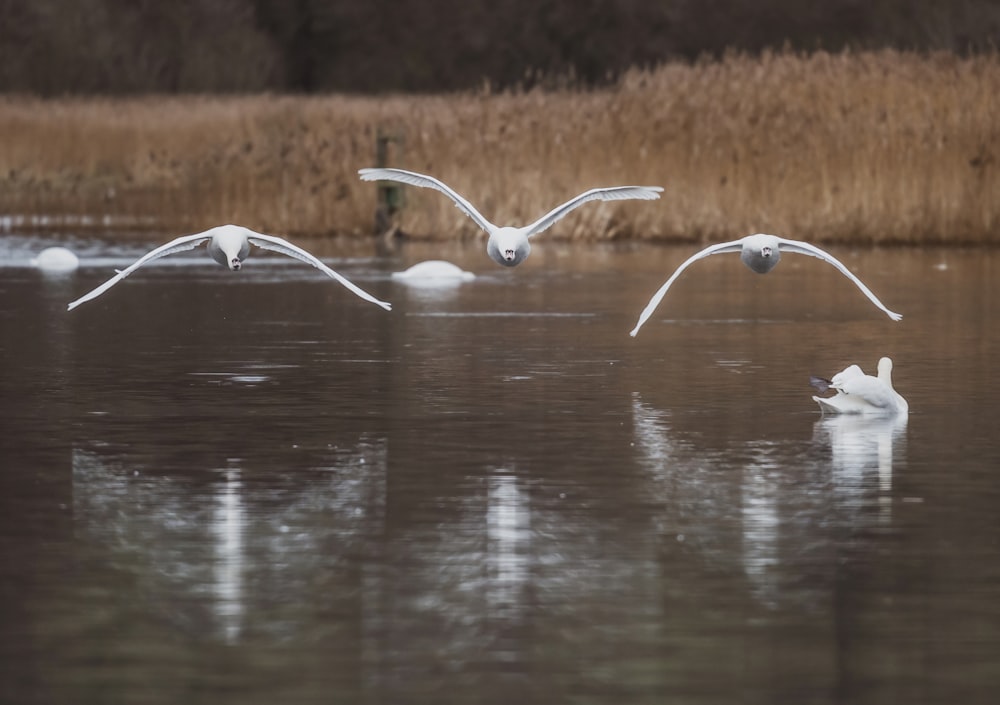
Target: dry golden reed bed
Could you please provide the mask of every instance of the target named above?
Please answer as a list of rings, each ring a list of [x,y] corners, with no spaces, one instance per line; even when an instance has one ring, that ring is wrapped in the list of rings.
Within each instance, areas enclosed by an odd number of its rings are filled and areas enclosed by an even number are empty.
[[[812,240],[869,243],[997,243],[1000,236],[1000,56],[925,56],[887,51],[855,54],[768,55],[630,71],[611,89],[375,97],[334,96],[158,97],[123,99],[0,97],[0,214],[52,213],[153,217],[160,228],[187,232],[227,221],[278,234],[370,234],[375,206],[375,186],[357,179],[356,169],[374,165],[376,131],[401,134],[404,141],[387,164],[434,174],[464,194],[494,223],[525,223],[588,187],[622,184],[663,185],[661,201],[589,204],[559,224],[545,237],[591,239],[627,238],[690,241],[732,239],[757,230]],[[453,238],[474,235],[476,227],[440,194],[410,188],[399,224],[414,237]]]

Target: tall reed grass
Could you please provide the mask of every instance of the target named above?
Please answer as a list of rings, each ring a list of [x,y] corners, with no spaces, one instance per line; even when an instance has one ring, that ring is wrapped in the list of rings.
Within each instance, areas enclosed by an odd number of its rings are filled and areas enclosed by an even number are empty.
[[[732,239],[757,230],[811,240],[868,243],[998,243],[1000,234],[1000,56],[919,55],[886,51],[867,53],[742,56],[628,72],[612,89],[468,93],[432,96],[344,96],[151,97],[134,99],[40,99],[16,96],[0,97],[0,213],[117,216],[134,220],[151,216],[164,229],[192,230],[227,221],[274,233],[368,235],[374,223],[375,187],[358,179],[356,169],[373,165],[377,132],[396,133],[402,138],[389,165],[435,174],[467,197],[490,219],[500,224],[529,222],[585,188],[622,184],[664,185],[662,201],[587,204],[546,233],[545,238],[699,240]],[[422,239],[474,236],[476,227],[439,193],[409,188],[399,222],[405,232]]]

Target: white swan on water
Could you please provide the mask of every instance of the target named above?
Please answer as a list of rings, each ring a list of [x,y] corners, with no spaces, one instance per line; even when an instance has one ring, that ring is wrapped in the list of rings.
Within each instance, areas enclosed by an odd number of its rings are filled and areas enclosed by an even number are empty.
[[[859,366],[853,364],[829,380],[814,375],[809,382],[822,393],[834,389],[837,393],[832,397],[812,396],[824,412],[844,414],[873,414],[888,415],[908,413],[908,402],[893,388],[891,374],[893,365],[890,357],[882,357],[877,365],[878,376],[865,375]]]
[[[79,265],[79,260],[76,254],[66,248],[57,246],[55,247],[49,247],[43,250],[35,257],[31,259],[31,264],[39,269],[51,272],[68,272],[77,269]]]
[[[587,202],[597,200],[606,201],[636,199],[647,200],[658,200],[662,187],[630,186],[595,188],[581,194],[554,209],[530,225],[523,227],[506,226],[498,227],[486,219],[464,198],[444,183],[433,177],[406,170],[390,168],[376,168],[359,170],[360,179],[367,181],[383,180],[395,181],[419,187],[438,190],[453,200],[456,206],[488,234],[487,253],[496,262],[504,266],[513,267],[524,261],[530,253],[529,238],[545,230],[577,207]]]
[[[255,232],[245,227],[230,224],[212,228],[201,233],[179,237],[151,251],[104,283],[68,305],[68,311],[97,297],[144,265],[156,259],[179,252],[193,249],[206,242],[209,255],[217,262],[233,271],[241,269],[243,261],[249,256],[251,245],[283,254],[311,265],[337,281],[361,298],[387,310],[391,310],[391,304],[379,300],[358,287],[344,277],[328,267],[317,258],[304,250],[280,238]]]
[[[428,260],[413,265],[404,271],[392,273],[392,279],[421,285],[446,284],[475,280],[475,274],[464,270],[449,262],[441,260]]]
[[[889,310],[847,267],[829,253],[806,242],[786,239],[766,234],[755,234],[733,241],[709,246],[692,256],[680,265],[662,287],[656,292],[640,315],[637,325],[629,334],[634,337],[642,326],[655,310],[671,285],[684,270],[695,261],[717,253],[740,252],[741,261],[752,270],[761,274],[767,273],[777,265],[783,251],[813,256],[827,261],[853,282],[867,297],[873,303],[895,321],[901,320],[902,315]]]

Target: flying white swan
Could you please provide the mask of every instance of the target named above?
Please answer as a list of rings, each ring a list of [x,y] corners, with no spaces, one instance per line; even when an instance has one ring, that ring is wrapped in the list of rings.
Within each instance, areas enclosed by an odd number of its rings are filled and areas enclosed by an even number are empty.
[[[395,181],[419,187],[436,189],[451,198],[459,209],[468,216],[489,235],[486,252],[496,262],[504,266],[513,267],[525,260],[530,252],[529,238],[547,229],[575,208],[587,202],[597,200],[607,201],[635,199],[658,200],[662,187],[627,186],[592,189],[573,198],[526,227],[503,226],[499,228],[484,217],[463,197],[438,179],[410,171],[390,168],[360,169],[359,174],[362,180],[369,181],[382,180]]]
[[[893,387],[891,378],[892,362],[889,357],[882,357],[878,363],[878,377],[865,375],[859,366],[852,365],[836,375],[830,380],[814,376],[810,378],[810,384],[823,393],[833,389],[838,393],[832,397],[812,396],[824,412],[851,414],[875,414],[888,415],[908,413],[908,403]]]
[[[740,252],[741,261],[752,270],[761,274],[767,273],[777,265],[783,251],[808,255],[822,259],[831,264],[852,281],[876,306],[887,314],[894,321],[900,320],[903,316],[886,308],[882,303],[847,267],[834,257],[820,248],[805,242],[781,238],[766,234],[753,234],[738,240],[709,246],[692,256],[681,264],[661,288],[656,292],[640,315],[637,325],[629,334],[634,337],[659,304],[670,286],[685,269],[695,261],[714,254],[733,252]]]
[[[144,265],[156,259],[179,252],[193,249],[206,242],[209,255],[218,263],[234,271],[241,269],[243,261],[249,256],[251,244],[264,249],[274,251],[312,265],[340,283],[358,296],[387,310],[391,310],[391,304],[378,300],[324,264],[317,258],[304,250],[280,238],[258,233],[241,226],[230,224],[216,227],[197,234],[182,236],[151,251],[104,283],[67,306],[69,310],[97,297]]]

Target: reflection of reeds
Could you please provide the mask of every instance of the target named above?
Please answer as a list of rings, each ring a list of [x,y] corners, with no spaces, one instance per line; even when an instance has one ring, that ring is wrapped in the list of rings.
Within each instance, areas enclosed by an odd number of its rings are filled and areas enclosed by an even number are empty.
[[[17,96],[0,99],[0,212],[156,216],[164,226],[198,228],[227,220],[278,233],[368,233],[374,218],[375,188],[357,179],[356,169],[373,165],[376,130],[397,131],[405,139],[392,165],[435,174],[459,190],[495,222],[528,222],[584,188],[628,183],[666,186],[661,202],[589,204],[551,230],[551,237],[703,240],[738,237],[755,230],[823,241],[886,242],[994,242],[1000,221],[1000,55],[967,58],[882,52],[855,54],[770,55],[630,71],[610,90],[381,97],[294,97],[286,96],[36,100]],[[474,234],[475,226],[438,193],[410,189],[401,225],[416,236],[449,237]]]

